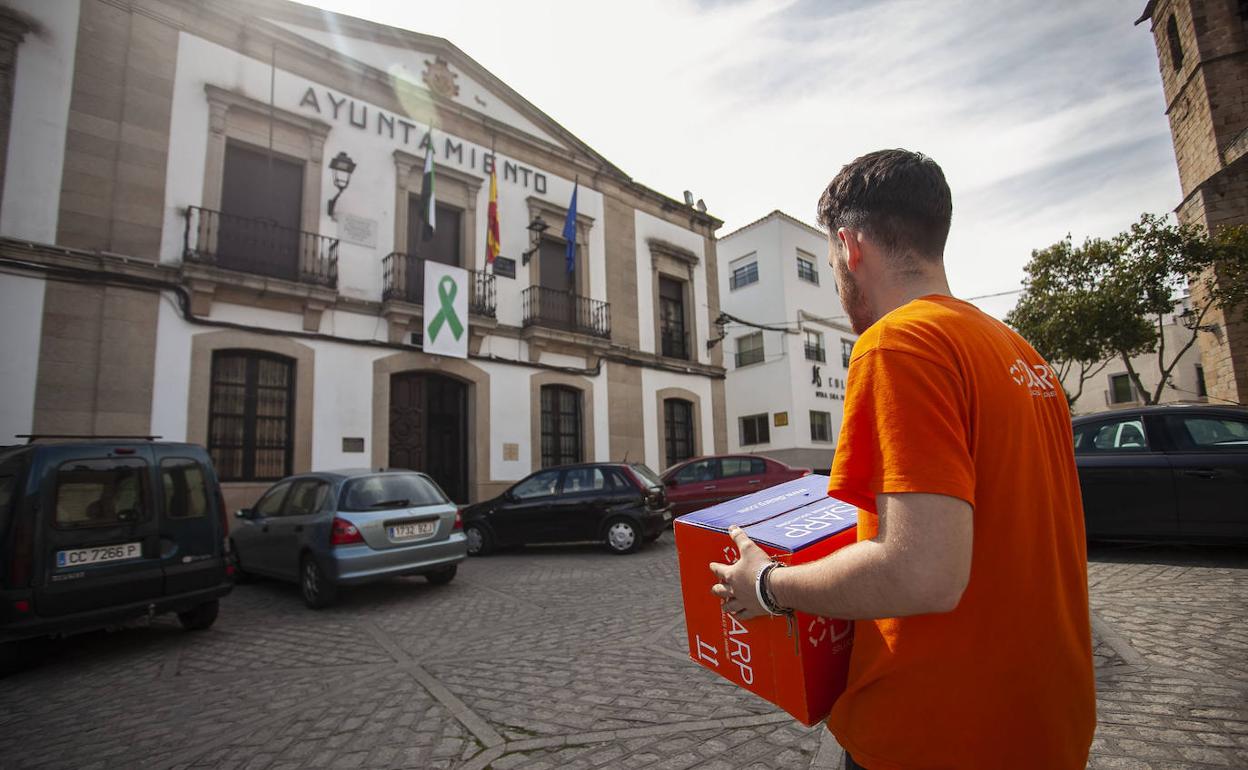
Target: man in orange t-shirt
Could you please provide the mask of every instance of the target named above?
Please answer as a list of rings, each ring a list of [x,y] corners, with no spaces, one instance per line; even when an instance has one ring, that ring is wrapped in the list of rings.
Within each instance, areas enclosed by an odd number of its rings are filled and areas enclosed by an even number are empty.
[[[890,149],[863,156],[843,168],[819,201],[819,222],[828,229],[837,289],[858,339],[851,359],[843,425],[832,467],[829,494],[860,507],[858,542],[812,564],[777,569],[739,528],[732,531],[742,557],[733,565],[715,564],[716,593],[739,619],[792,610],[857,621],[847,689],[836,702],[827,725],[847,752],[846,766],[882,770],[997,768],[1063,770],[1085,767],[1095,726],[1095,699],[1087,590],[1084,522],[1067,404],[1054,372],[1024,340],[1000,322],[950,295],[942,258],[953,206],[948,186],[938,165],[918,153]]]

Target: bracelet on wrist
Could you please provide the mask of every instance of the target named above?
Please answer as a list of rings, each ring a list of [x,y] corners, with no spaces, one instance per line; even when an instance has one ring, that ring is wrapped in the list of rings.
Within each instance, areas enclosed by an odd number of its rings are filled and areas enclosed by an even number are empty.
[[[762,607],[769,615],[775,616],[791,614],[792,610],[781,607],[770,590],[769,579],[771,572],[786,565],[773,561],[763,566],[756,575],[755,585],[756,591],[756,597]]]

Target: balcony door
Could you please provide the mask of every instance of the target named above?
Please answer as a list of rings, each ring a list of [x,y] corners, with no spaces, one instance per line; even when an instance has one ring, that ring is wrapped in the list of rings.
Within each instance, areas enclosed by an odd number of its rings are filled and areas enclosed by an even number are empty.
[[[424,260],[455,266],[461,266],[461,228],[463,213],[461,209],[440,203],[435,204],[435,229],[433,237],[427,241],[422,240],[424,218],[420,210],[420,195],[409,195],[408,213],[407,253],[410,259],[406,276],[406,289],[408,300],[418,304],[424,304]]]
[[[304,166],[263,151],[228,142],[226,149],[223,174],[221,212],[217,244],[217,264],[224,268],[292,280],[299,278],[299,256]]]
[[[569,329],[574,328],[576,305],[575,293],[576,281],[575,270],[568,272],[566,261],[566,246],[564,242],[544,238],[541,242],[538,260],[538,279],[541,290],[538,294],[537,317],[547,326]]]

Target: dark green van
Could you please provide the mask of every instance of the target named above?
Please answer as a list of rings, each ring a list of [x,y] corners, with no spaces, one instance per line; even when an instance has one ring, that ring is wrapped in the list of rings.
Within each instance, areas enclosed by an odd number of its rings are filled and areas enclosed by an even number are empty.
[[[23,638],[65,634],[108,626],[137,617],[174,612],[185,629],[207,629],[216,620],[219,598],[231,590],[225,551],[226,520],[219,484],[206,450],[196,445],[129,439],[112,440],[40,441],[25,445],[0,447],[0,648]]]

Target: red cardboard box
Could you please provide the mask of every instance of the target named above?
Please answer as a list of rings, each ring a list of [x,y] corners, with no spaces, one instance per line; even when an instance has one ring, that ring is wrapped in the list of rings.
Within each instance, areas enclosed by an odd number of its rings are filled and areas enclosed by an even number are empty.
[[[827,496],[828,476],[810,475],[678,518],[674,526],[691,659],[782,708],[808,727],[825,719],[845,686],[852,640],[852,622],[796,613],[791,627],[788,618],[767,616],[741,622],[725,612],[710,589],[717,581],[708,565],[712,562],[731,563],[740,556],[726,530],[735,523],[772,558],[789,566],[813,561],[856,541],[857,507]]]

